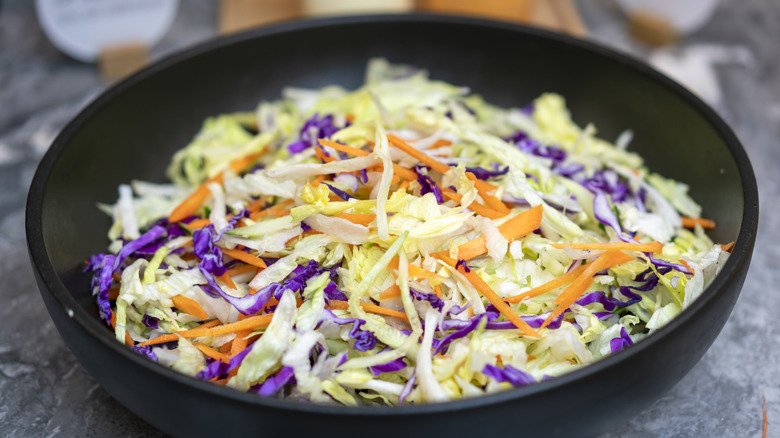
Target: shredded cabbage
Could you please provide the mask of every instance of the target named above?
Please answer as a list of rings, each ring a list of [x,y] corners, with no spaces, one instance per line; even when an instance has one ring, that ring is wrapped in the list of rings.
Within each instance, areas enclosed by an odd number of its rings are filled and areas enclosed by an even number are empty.
[[[113,218],[108,253],[91,256],[87,267],[101,312],[120,342],[133,344],[135,351],[183,373],[263,396],[341,405],[434,403],[502,391],[564,374],[631,347],[666,324],[704,293],[730,254],[708,238],[701,225],[685,230],[682,217],[700,218],[702,210],[683,183],[650,172],[628,145],[633,135],[628,130],[613,144],[596,136],[596,127],[575,125],[562,96],[547,92],[523,108],[500,109],[462,87],[429,79],[426,71],[377,59],[368,63],[365,86],[353,91],[334,86],[316,90],[287,88],[278,101],[261,102],[255,112],[218,115],[207,120],[192,142],[173,156],[168,172],[172,184],[134,183],[120,186],[117,203],[99,207]],[[590,274],[587,268],[621,251],[629,257]],[[178,221],[168,219],[174,209],[186,212]]]

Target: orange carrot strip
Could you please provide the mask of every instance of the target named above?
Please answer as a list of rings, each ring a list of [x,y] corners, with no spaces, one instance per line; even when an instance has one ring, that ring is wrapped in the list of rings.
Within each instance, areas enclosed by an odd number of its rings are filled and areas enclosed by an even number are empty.
[[[228,356],[210,347],[203,343],[199,342],[196,342],[192,344],[207,356],[213,358],[211,359],[219,360],[226,363],[229,361]]]
[[[258,268],[252,265],[244,265],[234,268],[232,268],[226,271],[226,275],[231,277],[235,275],[246,274],[244,273],[252,272],[256,272]]]
[[[265,204],[273,198],[273,196],[263,196],[253,201],[249,204],[248,204],[246,208],[251,212],[254,212],[259,211],[263,208]]]
[[[344,152],[356,156],[366,156],[370,154],[370,152],[360,149],[355,148],[348,146],[335,142],[323,139],[319,139],[318,141],[320,145],[330,147],[338,151]]]
[[[370,152],[354,148],[330,141],[322,139],[318,142],[322,145],[356,156],[366,156],[370,154]],[[413,171],[396,164],[393,164],[393,171],[400,177],[407,180],[417,180],[417,174]],[[383,167],[380,162],[376,167]]]
[[[238,249],[227,249],[221,248],[222,253],[248,264],[260,268],[266,268],[267,266],[264,261],[260,258],[247,253],[242,251]]]
[[[197,301],[181,295],[176,295],[171,298],[176,308],[186,313],[193,315],[201,320],[205,320],[209,318],[209,316],[203,309]]]
[[[315,147],[315,154],[317,158],[326,163],[336,161],[336,158],[326,155],[324,151],[320,148],[319,147]]]
[[[111,326],[115,329],[116,328],[117,320],[116,312],[112,310],[111,315],[110,322]],[[125,332],[125,344],[129,346],[134,346],[135,344],[134,342],[127,332]]]
[[[731,252],[735,244],[735,242],[733,241],[726,244],[720,244],[722,250],[727,252]]]
[[[475,201],[474,201],[467,207],[478,215],[492,219],[497,219],[505,216],[505,214],[502,214],[491,208],[483,205]],[[445,188],[442,192],[442,195],[459,203],[462,198],[461,195]]]
[[[446,164],[442,163],[413,147],[403,140],[392,134],[388,134],[387,136],[389,143],[399,149],[440,173],[445,173],[451,168]]]
[[[702,228],[707,229],[713,229],[716,227],[716,223],[712,220],[708,219],[687,217],[683,216],[682,218],[682,225],[686,228],[695,228],[696,224],[699,224]]]
[[[244,170],[255,161],[266,153],[270,149],[266,146],[264,149],[258,152],[245,155],[230,162],[228,166],[231,169],[236,173],[238,173]]]
[[[446,279],[440,275],[428,270],[424,269],[412,264],[408,264],[408,270],[409,276],[413,278],[423,278],[432,279],[440,283],[442,281]],[[388,269],[398,269],[399,263],[398,257],[394,257],[388,265]]]
[[[442,298],[443,296],[443,295],[440,284],[434,284],[433,287],[435,294],[437,297]]]
[[[208,185],[213,182],[220,184],[223,182],[223,176],[221,172],[220,174],[205,181],[198,187],[183,201],[173,210],[168,219],[170,223],[178,222],[192,215],[201,207],[203,203],[210,194],[210,190],[208,189]]]
[[[368,312],[394,317],[404,320],[408,321],[408,317],[405,313],[385,308],[371,303],[367,303],[361,302],[361,307]],[[347,310],[350,304],[346,301],[332,300],[331,299],[329,308],[340,310]]]
[[[334,216],[336,217],[347,220],[353,223],[366,226],[373,222],[377,215],[373,213],[357,213],[349,214],[345,213],[341,213]]]
[[[695,273],[695,271],[685,260],[681,259],[678,262],[687,268],[691,273]]]
[[[542,218],[543,208],[541,204],[519,214],[498,227],[501,234],[509,241],[513,241],[530,233],[539,228]],[[487,253],[486,241],[484,236],[481,236],[463,244],[458,247],[458,259],[469,260]],[[448,255],[448,251],[437,253],[433,256]]]
[[[230,276],[226,273],[216,277],[226,284],[229,288],[233,289],[237,289],[237,287]]]
[[[507,304],[491,289],[489,285],[482,280],[476,272],[472,270],[466,271],[465,266],[456,266],[456,261],[447,256],[441,256],[440,259],[452,267],[457,269],[461,274],[465,276],[470,283],[479,291],[481,295],[488,299],[489,302],[495,306],[498,311],[510,321],[527,336],[538,338],[541,336],[532,328]]]
[[[178,222],[195,213],[202,205],[205,200],[210,194],[208,187],[210,183],[215,182],[219,184],[223,184],[223,172],[206,180],[181,203],[172,212],[168,219],[170,223]],[[237,173],[243,170],[268,150],[266,147],[263,151],[256,153],[250,154],[232,161],[228,167]]]
[[[633,260],[633,257],[621,251],[612,250],[602,254],[592,262],[588,264],[582,272],[554,301],[558,305],[541,326],[544,328],[559,316],[575,302],[580,296],[593,282],[593,276],[600,271],[607,268]]]
[[[451,141],[444,139],[439,139],[432,145],[427,149],[431,150],[451,145],[452,143]]]
[[[113,288],[108,290],[108,299],[114,301],[118,298],[119,292],[119,288]]]
[[[148,341],[142,342],[139,346],[153,345],[178,340],[180,336],[188,339],[193,338],[215,336],[233,333],[243,330],[249,330],[267,326],[272,321],[273,313],[255,316],[233,323],[220,325],[212,327],[203,327],[206,325],[193,329],[181,331],[171,334],[165,334]]]
[[[210,220],[207,218],[203,218],[201,219],[193,220],[193,221],[189,223],[184,225],[186,228],[192,231],[200,229],[210,224]]]
[[[401,291],[399,286],[397,285],[393,285],[388,288],[379,295],[379,300],[384,300],[392,298],[397,298],[401,296]]]
[[[560,249],[567,247],[577,250],[612,250],[648,252],[657,253],[663,251],[663,246],[659,241],[655,241],[648,243],[630,243],[620,241],[622,242],[612,242],[576,243],[555,243],[551,244],[552,247]]]
[[[585,270],[586,265],[582,265],[577,268],[535,288],[517,295],[505,299],[506,302],[511,303],[518,303],[527,298],[531,298],[545,293],[572,282]]]

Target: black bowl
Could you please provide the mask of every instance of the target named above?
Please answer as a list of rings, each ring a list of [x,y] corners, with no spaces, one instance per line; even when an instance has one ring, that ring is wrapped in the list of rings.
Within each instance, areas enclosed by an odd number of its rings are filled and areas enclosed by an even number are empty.
[[[318,434],[324,431],[363,431],[379,436],[464,432],[590,436],[614,428],[657,400],[693,367],[717,336],[733,308],[748,269],[757,228],[758,198],[755,177],[745,152],[734,134],[711,109],[682,87],[642,63],[588,42],[519,25],[468,18],[422,15],[347,17],[286,23],[212,41],[155,64],[106,91],[77,116],[59,135],[37,169],[28,198],[26,227],[29,250],[42,297],[62,337],[87,370],[117,400],[146,421],[170,434],[183,436],[260,433]],[[565,96],[578,124],[594,123],[604,138],[614,138],[627,127],[635,131],[631,149],[643,155],[649,168],[689,184],[692,195],[702,204],[705,216],[717,220],[714,241],[737,243],[722,272],[700,298],[669,324],[627,350],[565,376],[499,394],[440,404],[379,408],[355,408],[311,405],[268,399],[234,391],[184,376],[146,359],[117,342],[98,315],[87,277],[81,271],[85,257],[105,250],[109,219],[95,208],[96,202],[114,202],[118,185],[134,179],[162,181],[170,155],[193,137],[205,117],[224,112],[253,109],[260,100],[277,98],[284,86],[318,87],[333,83],[355,88],[361,84],[367,59],[378,56],[428,69],[432,77],[467,86],[495,104],[522,107],[542,92],[553,91]]]

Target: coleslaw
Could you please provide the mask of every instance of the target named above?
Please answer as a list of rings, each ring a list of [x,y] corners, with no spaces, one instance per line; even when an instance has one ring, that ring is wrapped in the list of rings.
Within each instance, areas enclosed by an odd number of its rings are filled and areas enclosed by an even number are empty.
[[[113,218],[108,252],[91,256],[87,265],[100,313],[119,341],[163,365],[199,379],[267,397],[352,406],[442,402],[505,390],[565,374],[625,349],[665,325],[704,292],[728,256],[730,246],[713,243],[704,231],[715,223],[701,217],[701,207],[687,194],[688,186],[650,171],[628,147],[632,134],[627,130],[613,143],[597,137],[595,127],[574,124],[561,96],[547,92],[523,108],[500,109],[463,87],[430,79],[426,71],[376,58],[368,63],[365,85],[353,91],[334,85],[317,90],[287,88],[280,100],[260,103],[256,110],[207,118],[194,140],[172,157],[166,185],[139,181],[120,186],[116,204],[98,206]]]

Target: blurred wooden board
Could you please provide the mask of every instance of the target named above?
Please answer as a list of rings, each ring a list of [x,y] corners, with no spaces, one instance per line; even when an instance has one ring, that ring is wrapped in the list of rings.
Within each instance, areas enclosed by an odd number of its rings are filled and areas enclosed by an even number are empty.
[[[271,23],[301,17],[301,0],[220,0],[218,29],[221,34],[233,33]]]
[[[98,66],[102,78],[109,81],[118,79],[128,75],[138,70],[147,64],[148,60],[148,51],[145,45],[138,43],[132,43],[128,44],[112,46],[104,48],[100,53],[98,57]]]
[[[409,0],[408,4],[418,10],[429,12],[463,14],[525,23],[581,37],[587,36],[587,30],[572,0]],[[358,0],[220,0],[219,29],[221,33],[230,33],[278,21],[314,15],[321,15],[323,10],[333,11],[357,11]],[[407,2],[402,0],[387,0],[387,12],[398,12],[406,9]],[[381,1],[364,0],[372,12],[383,12]]]
[[[477,1],[471,0],[419,0],[417,4],[419,9],[425,11],[471,15],[513,21],[528,22],[531,18],[532,6],[533,0],[481,0]]]
[[[532,24],[580,37],[586,37],[588,32],[582,20],[576,7],[571,0],[533,0],[532,13],[529,22]]]

